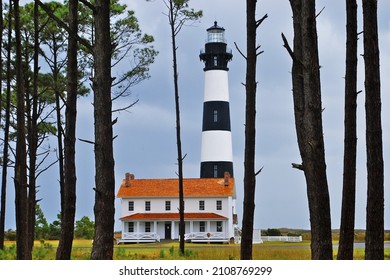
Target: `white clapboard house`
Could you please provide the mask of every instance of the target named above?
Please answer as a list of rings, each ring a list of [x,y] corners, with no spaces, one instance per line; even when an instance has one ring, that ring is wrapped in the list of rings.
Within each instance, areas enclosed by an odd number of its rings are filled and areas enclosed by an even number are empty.
[[[121,238],[117,240],[118,243],[135,242],[157,242],[163,239],[179,239],[179,206],[178,179],[135,179],[133,174],[127,174],[121,185],[117,195],[121,200]],[[227,172],[224,178],[202,178],[184,179],[184,200],[185,240],[191,242],[232,242],[234,237],[234,227],[237,223],[235,212],[235,201],[234,180]]]

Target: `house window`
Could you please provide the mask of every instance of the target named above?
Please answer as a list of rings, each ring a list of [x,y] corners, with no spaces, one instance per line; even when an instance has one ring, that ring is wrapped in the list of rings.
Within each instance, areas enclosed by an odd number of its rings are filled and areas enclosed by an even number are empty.
[[[214,178],[217,178],[218,176],[218,165],[214,165],[213,168],[213,172]]]
[[[216,203],[216,210],[222,210],[222,201],[221,200],[217,200]]]
[[[145,222],[145,232],[151,232],[151,223],[149,222]]]
[[[205,222],[204,221],[200,221],[199,224],[199,231],[201,232],[205,232]]]
[[[128,222],[128,232],[134,232],[134,222]]]
[[[171,201],[165,201],[165,209],[166,211],[170,211],[171,209]]]
[[[145,201],[145,211],[151,211],[151,202],[149,201]]]
[[[213,119],[214,123],[218,122],[218,110],[214,109],[216,110],[213,110]]]
[[[201,200],[200,202],[199,200],[199,210],[205,210],[205,201]]]
[[[217,66],[218,65],[218,61],[217,56],[214,56],[214,66]]]
[[[222,232],[223,230],[222,225],[222,221],[217,221],[217,225],[216,228],[217,232]]]
[[[134,201],[129,201],[128,204],[128,211],[134,211]]]

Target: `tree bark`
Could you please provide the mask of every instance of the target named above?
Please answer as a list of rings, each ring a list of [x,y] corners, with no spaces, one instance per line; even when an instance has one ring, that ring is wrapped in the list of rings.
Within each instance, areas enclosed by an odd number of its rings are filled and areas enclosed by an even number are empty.
[[[91,255],[92,259],[113,259],[114,217],[115,212],[114,203],[115,196],[114,192],[115,188],[113,146],[111,87],[112,80],[111,75],[111,52],[112,48],[110,34],[110,2],[103,0],[96,0],[94,21],[96,33],[96,41],[94,49],[94,63],[95,75],[93,78],[94,102],[95,136],[95,203],[94,207],[95,221],[95,230],[93,246]]]
[[[302,166],[306,180],[312,238],[311,243],[311,249],[312,259],[333,259],[331,229],[330,206],[328,186],[327,182],[323,135],[320,78],[316,24],[315,1],[307,0],[290,0],[293,13],[294,27],[294,44],[292,78],[293,80],[293,90],[294,110],[298,144],[302,160]]]
[[[16,224],[17,236],[16,234],[17,250],[17,259],[31,259],[32,255],[28,245],[28,207],[27,202],[28,198],[27,193],[27,175],[26,152],[26,141],[25,118],[24,88],[23,67],[21,51],[20,17],[19,12],[19,0],[14,0],[15,28],[16,63],[16,75],[17,107],[17,137],[16,148],[15,171],[14,179],[15,191],[15,202]]]
[[[11,89],[11,50],[10,43],[12,39],[11,33],[12,27],[12,13],[8,12],[8,38],[7,57],[6,68],[7,66],[6,75],[6,82],[7,86],[6,91],[6,102],[5,113],[4,136],[3,161],[2,172],[1,194],[0,223],[0,250],[4,249],[4,242],[5,220],[6,203],[7,185],[7,180],[9,155],[8,150],[9,139],[10,117],[10,109],[11,101],[10,103]],[[12,11],[12,0],[9,0],[9,10]]]
[[[256,64],[257,60],[256,47],[256,4],[257,0],[246,0],[247,8],[246,12],[247,20],[246,26],[247,30],[247,46],[246,69],[246,86],[245,140],[244,163],[244,190],[243,213],[242,227],[241,246],[241,260],[252,260],[253,229],[255,204],[255,189],[256,185],[255,170],[255,143],[256,129],[255,125],[256,115],[256,90],[257,86],[256,77]]]
[[[39,64],[38,59],[39,45],[38,6],[36,3],[34,6],[34,32],[33,73],[33,87],[30,99],[30,90],[26,90],[27,110],[28,119],[27,126],[27,132],[29,148],[28,150],[29,162],[28,187],[28,236],[29,234],[28,245],[31,251],[33,249],[35,236],[35,224],[36,202],[36,170],[37,160],[38,138],[38,114],[37,110],[38,104],[38,80]],[[29,89],[29,81],[28,77],[25,77],[25,88]],[[28,69],[28,62],[26,56],[25,68]]]
[[[380,65],[379,60],[378,30],[377,21],[377,0],[363,0],[363,19],[364,41],[365,82],[366,100],[365,106],[366,114],[366,132],[367,166],[367,197],[366,220],[365,258],[369,260],[376,259],[384,259],[384,173],[383,150],[382,136],[381,113]]]
[[[64,168],[59,171],[64,174],[62,183],[63,185],[61,199],[61,235],[58,250],[57,248],[56,259],[70,259],[71,255],[74,232],[74,226],[76,206],[76,170],[75,155],[76,133],[77,101],[78,74],[77,61],[77,41],[78,19],[78,0],[69,0],[69,27],[70,31],[68,36],[67,69],[67,81],[66,118],[66,122],[64,142]],[[58,134],[61,135],[62,131],[58,130]],[[62,150],[59,152],[62,154]]]
[[[346,31],[347,35],[346,48],[346,63],[345,86],[345,101],[344,138],[344,165],[343,186],[342,207],[340,229],[340,236],[338,254],[337,259],[342,260],[353,260],[354,240],[355,216],[356,177],[356,152],[357,142],[356,121],[357,99],[357,42],[358,38],[357,27],[357,5],[356,0],[346,0],[346,8],[347,18]]]
[[[172,51],[173,59],[173,67],[174,89],[175,108],[176,122],[176,132],[177,150],[178,172],[178,180],[179,202],[179,246],[181,254],[184,255],[185,251],[185,242],[184,238],[185,232],[184,207],[183,172],[183,160],[182,151],[181,136],[180,113],[179,91],[178,80],[178,76],[177,55],[176,36],[177,34],[175,30],[176,28],[174,1],[170,0],[169,3],[169,20],[171,32]]]

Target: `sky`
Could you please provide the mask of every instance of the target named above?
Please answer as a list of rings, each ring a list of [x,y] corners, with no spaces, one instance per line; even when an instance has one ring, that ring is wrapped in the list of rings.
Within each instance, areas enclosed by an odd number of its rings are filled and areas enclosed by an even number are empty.
[[[296,139],[293,108],[291,77],[291,60],[283,45],[281,35],[282,31],[292,46],[292,13],[288,0],[260,0],[257,5],[257,18],[269,15],[258,30],[257,41],[264,53],[258,57],[257,74],[258,81],[256,127],[256,167],[264,169],[257,177],[256,192],[255,227],[264,229],[284,227],[304,229],[310,229],[310,224],[304,172],[292,168],[291,163],[301,163]],[[132,172],[138,178],[176,178],[177,160],[171,42],[166,9],[161,0],[121,0],[134,11],[143,32],[154,36],[154,46],[160,52],[150,70],[151,78],[132,88],[132,93],[125,102],[139,101],[133,108],[117,115],[118,123],[114,126],[115,140],[114,145],[116,192],[126,172]],[[234,42],[243,51],[246,47],[245,13],[246,9],[245,0],[192,0],[189,7],[203,11],[203,17],[197,22],[183,28],[177,37],[182,140],[183,154],[187,154],[184,163],[184,177],[191,178],[199,177],[200,161],[204,79],[203,64],[199,59],[199,54],[205,43],[206,30],[216,22],[224,28],[228,46],[233,51],[233,59],[229,64],[230,107],[234,168],[237,196],[237,214],[242,220],[244,156],[245,90],[242,84],[245,80],[245,61],[235,47]],[[323,123],[327,171],[331,208],[332,228],[339,228],[341,207],[343,164],[344,80],[345,64],[345,2],[337,0],[317,0],[317,11],[323,10],[317,18],[323,111]],[[390,161],[389,147],[390,83],[386,77],[390,70],[390,1],[379,1],[378,16],[381,68],[382,120],[385,172],[385,228],[390,230],[390,211],[387,203],[390,199],[389,189],[386,185],[389,180],[386,163]],[[93,146],[78,140],[76,148],[77,174],[77,201],[76,220],[88,215],[93,220],[94,190],[94,161]],[[356,228],[365,229],[366,189],[365,125],[364,98],[364,60],[359,56],[358,89],[363,91],[358,98],[358,150],[356,208]],[[58,174],[56,165],[38,179],[40,204],[48,221],[52,222],[60,211]],[[93,139],[93,117],[92,96],[78,99],[78,113],[77,138]],[[15,228],[13,184],[10,179],[7,203],[6,229]],[[116,199],[116,229],[120,229],[120,199]],[[362,30],[361,0],[359,2],[359,30]],[[363,54],[363,38],[361,34],[359,42],[359,54]]]

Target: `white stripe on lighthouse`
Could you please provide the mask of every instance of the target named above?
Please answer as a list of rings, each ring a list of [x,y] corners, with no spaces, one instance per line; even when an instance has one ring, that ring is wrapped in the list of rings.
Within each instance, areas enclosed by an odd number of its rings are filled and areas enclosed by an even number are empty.
[[[220,161],[233,162],[231,131],[211,130],[213,131],[206,131],[202,132],[202,141],[201,158],[201,162]]]
[[[204,102],[211,101],[225,101],[229,102],[228,78],[228,71],[222,70],[209,70],[205,71],[204,94]]]

